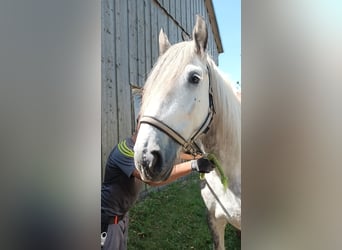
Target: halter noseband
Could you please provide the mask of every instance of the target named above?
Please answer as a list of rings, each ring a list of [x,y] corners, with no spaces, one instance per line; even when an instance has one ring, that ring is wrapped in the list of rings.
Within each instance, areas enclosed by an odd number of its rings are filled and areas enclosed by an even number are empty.
[[[213,100],[213,92],[210,79],[210,73],[209,66],[207,66],[208,75],[209,81],[209,107],[207,116],[199,129],[193,133],[189,140],[184,139],[180,134],[163,122],[151,116],[142,116],[140,119],[140,123],[146,123],[155,127],[162,131],[182,146],[185,152],[188,152],[194,156],[198,154],[203,154],[202,150],[195,141],[200,135],[204,134],[208,131],[213,118],[215,112]]]

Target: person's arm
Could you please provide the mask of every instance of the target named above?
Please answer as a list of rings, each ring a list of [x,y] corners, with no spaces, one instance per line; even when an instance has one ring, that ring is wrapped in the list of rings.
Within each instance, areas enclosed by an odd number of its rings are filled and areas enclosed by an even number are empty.
[[[164,181],[156,182],[150,181],[146,181],[142,180],[140,173],[137,169],[134,169],[133,174],[133,176],[139,179],[147,184],[151,186],[160,186],[165,185],[172,182],[181,177],[189,174],[192,172],[191,163],[190,161],[182,163],[181,163],[174,166],[172,171],[168,179]]]
[[[193,171],[195,171],[203,173],[208,173],[213,170],[214,166],[209,160],[201,158],[202,159],[194,160],[178,164],[174,166],[172,171],[168,179],[164,181],[156,182],[150,181],[146,181],[142,180],[140,173],[137,169],[134,169],[133,174],[133,176],[151,186],[160,186],[168,184],[176,180],[181,177],[185,176],[189,174]]]
[[[201,155],[199,155],[193,156],[193,155],[181,152],[179,156],[180,159],[183,160],[190,160],[197,159],[201,158]]]

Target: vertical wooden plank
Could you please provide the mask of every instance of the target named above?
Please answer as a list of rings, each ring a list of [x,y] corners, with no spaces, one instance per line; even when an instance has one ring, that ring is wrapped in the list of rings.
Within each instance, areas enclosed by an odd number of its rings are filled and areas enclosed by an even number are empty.
[[[170,13],[170,1],[175,1],[173,0],[159,0],[160,3],[165,10],[169,13]]]
[[[205,0],[200,0],[199,11],[202,16],[204,16],[204,8],[205,2],[204,4]]]
[[[137,48],[137,11],[136,0],[127,0],[127,4],[128,24],[128,40],[129,62],[129,83],[137,86],[138,84],[138,70],[137,53],[138,55]],[[131,105],[131,115],[132,113],[131,122],[132,130],[134,130],[135,126],[135,113],[133,97],[131,95],[131,99],[133,103],[133,105]]]
[[[195,2],[193,1],[191,1],[190,8],[190,23],[191,31],[193,30],[195,22],[196,15],[194,7],[195,6]]]
[[[190,11],[190,29],[192,32],[194,25],[195,14],[194,11],[194,1],[191,0],[189,3],[190,3],[190,9],[189,7]]]
[[[101,116],[101,155],[101,167],[102,178],[104,175],[104,168],[111,148],[118,139],[118,125],[117,120],[116,97],[116,86],[115,82],[116,78],[116,73],[114,68],[116,55],[115,46],[115,23],[114,25],[115,11],[114,0],[102,0],[101,4],[102,12],[102,26],[101,43],[102,47],[101,52],[101,60],[102,64],[101,71],[102,78],[101,97],[102,97],[101,104],[102,109]]]
[[[174,40],[172,34],[174,33],[173,30],[173,22],[172,18],[168,17],[167,18],[168,26],[168,30],[167,32],[168,38],[171,44],[174,44]],[[172,5],[173,1],[168,1],[168,11],[169,15],[173,16],[172,15]]]
[[[173,17],[172,11],[173,13],[174,11],[174,0],[171,1],[169,0],[169,6],[168,10],[169,8],[168,15],[165,17],[167,17],[168,27],[168,34],[167,32],[169,40],[172,43],[170,44],[174,44],[175,42],[173,38],[175,37],[173,37],[174,31],[174,22],[172,18],[170,18],[170,16]],[[171,41],[170,39],[171,37]]]
[[[204,15],[207,14],[206,1],[207,0],[203,0],[203,13]]]
[[[172,21],[169,17],[165,16],[166,18],[166,24],[167,27],[164,28],[163,26],[166,26],[158,22],[159,27],[162,28],[163,28],[164,31],[166,33],[171,44],[173,44],[173,43],[170,39],[170,32],[172,29]],[[170,0],[166,0],[165,5],[169,14],[171,13],[171,8],[170,10],[171,5],[171,1]]]
[[[137,31],[137,9],[136,0],[128,0],[128,15],[129,31],[128,29],[129,35],[129,67],[130,83],[135,84],[133,85],[138,85],[138,64],[137,59],[138,51],[137,42],[138,44]]]
[[[116,14],[115,18],[116,32],[116,67],[117,101],[118,116],[119,130],[119,140],[123,139],[129,135],[130,135],[132,130],[131,125],[131,92],[129,82],[129,64],[128,60],[129,56],[128,45],[128,28],[127,5],[127,1],[115,1],[115,6]]]
[[[163,8],[167,9],[168,8],[164,5],[167,4],[168,4],[168,0],[154,0],[157,1]]]
[[[139,0],[141,1],[137,1],[137,13],[138,41],[136,45],[138,48],[138,84],[139,86],[143,86],[145,78],[145,70],[146,72],[145,63],[145,13],[144,8],[145,0]]]
[[[180,16],[179,23],[182,28],[183,28],[184,24],[183,25],[184,17],[184,8],[183,10],[184,4],[184,0],[182,1],[180,0],[179,2],[179,6],[180,14],[179,14]],[[181,39],[182,39],[181,35],[180,38]]]
[[[169,2],[169,10],[168,11],[169,15],[174,16],[175,12],[174,14],[175,10],[175,0],[171,0],[167,1]]]
[[[179,27],[177,27],[177,36],[178,42],[182,42],[183,40],[181,35],[182,33],[182,29]]]
[[[180,4],[180,0],[174,0],[175,2],[175,14],[174,18],[179,22],[177,23],[181,23],[181,15]]]
[[[203,16],[206,22],[209,23],[209,18],[207,10],[205,8],[204,14],[203,12]]]
[[[162,9],[158,7],[158,35],[161,28],[162,28],[166,35],[167,34],[169,33],[169,25],[167,21],[168,20],[166,15]],[[168,12],[169,12],[169,7],[170,1],[168,0],[164,0],[163,3],[162,7]]]
[[[176,0],[172,0],[174,1],[170,1],[170,12],[171,10],[170,14],[173,18],[177,20],[176,15]],[[177,35],[176,25],[172,19],[172,34],[174,38],[174,42],[172,43],[176,43],[177,41],[177,37],[176,33]]]
[[[181,25],[182,21],[180,20],[182,20],[181,13],[181,5],[180,1],[182,0],[175,0],[175,17],[178,23]],[[182,41],[181,34],[181,30],[176,25],[177,41],[178,42]]]
[[[169,35],[168,24],[168,19],[167,17],[160,7],[158,6],[157,10],[158,20],[158,35],[161,28],[162,28],[167,35]]]
[[[192,36],[191,15],[192,15],[191,12],[191,0],[185,0],[186,2],[186,17],[187,19],[186,28],[189,34]]]
[[[151,69],[151,26],[151,21],[152,23],[151,16],[151,0],[146,0],[145,11],[145,23],[146,21],[145,30],[145,66],[146,66],[145,70],[146,76],[148,73]],[[146,79],[148,77],[145,77],[145,81]]]
[[[171,44],[177,43],[178,41],[177,27],[174,21],[170,18],[170,25],[169,36]],[[176,17],[176,4],[175,0],[171,1],[170,2],[170,14],[173,18],[177,20]]]
[[[199,6],[200,8],[199,9],[200,15],[204,17],[204,1],[206,0],[200,0],[200,5]]]
[[[182,0],[184,1],[180,1],[181,5],[180,7],[181,11],[181,25],[184,30],[187,30],[186,25],[186,0]]]
[[[195,13],[196,15],[200,15],[199,10],[200,0],[195,0]]]
[[[159,34],[158,21],[157,6],[153,1],[151,4],[151,21],[152,19],[151,26],[151,65],[154,65],[158,57],[159,50],[158,45],[158,32]]]

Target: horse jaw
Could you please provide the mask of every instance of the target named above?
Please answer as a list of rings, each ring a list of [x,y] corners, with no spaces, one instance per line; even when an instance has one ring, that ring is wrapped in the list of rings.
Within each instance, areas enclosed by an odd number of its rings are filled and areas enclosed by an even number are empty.
[[[179,145],[164,133],[157,129],[153,127],[146,124],[141,124],[134,148],[134,155],[135,165],[144,181],[163,181],[167,179],[170,175],[172,171],[173,167],[174,161],[177,157],[177,154],[180,149]]]

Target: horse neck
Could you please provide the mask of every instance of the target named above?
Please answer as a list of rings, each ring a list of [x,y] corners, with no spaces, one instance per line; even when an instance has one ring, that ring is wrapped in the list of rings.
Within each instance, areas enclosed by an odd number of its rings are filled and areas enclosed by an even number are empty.
[[[221,163],[224,171],[226,175],[235,178],[240,177],[241,173],[241,105],[237,97],[232,90],[231,86],[218,70],[216,66],[211,66],[211,74],[210,78],[213,89],[213,95],[216,114],[214,116],[212,123],[208,132],[203,138],[202,142],[207,153],[214,153]]]

